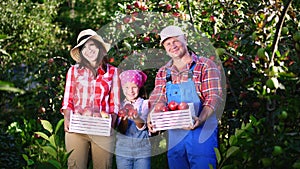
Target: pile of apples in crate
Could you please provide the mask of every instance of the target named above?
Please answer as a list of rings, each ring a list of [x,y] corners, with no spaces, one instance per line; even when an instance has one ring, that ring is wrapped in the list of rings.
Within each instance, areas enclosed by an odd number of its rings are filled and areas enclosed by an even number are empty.
[[[170,111],[181,110],[185,110],[189,108],[189,107],[188,103],[184,102],[180,102],[180,103],[174,101],[170,101],[168,104],[162,103],[161,102],[156,104],[154,110],[154,112],[163,112]]]

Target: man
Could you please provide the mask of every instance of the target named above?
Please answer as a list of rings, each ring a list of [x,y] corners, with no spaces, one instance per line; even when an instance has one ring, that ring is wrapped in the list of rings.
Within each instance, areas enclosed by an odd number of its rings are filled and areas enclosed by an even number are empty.
[[[199,57],[194,53],[189,51],[187,46],[187,37],[180,27],[176,26],[168,26],[161,31],[160,35],[161,39],[160,43],[164,48],[171,59],[165,66],[161,67],[157,73],[155,80],[155,87],[149,98],[150,106],[155,107],[156,103],[164,103],[166,104],[173,100],[177,102],[189,102],[194,104],[195,109],[194,124],[189,127],[182,129],[173,129],[168,131],[168,164],[171,169],[208,169],[211,167],[216,168],[216,157],[214,149],[218,147],[218,134],[216,113],[215,111],[222,101],[222,92],[220,71],[215,63],[209,59],[204,57]],[[150,132],[154,132],[151,123],[151,121],[148,121],[148,127]]]

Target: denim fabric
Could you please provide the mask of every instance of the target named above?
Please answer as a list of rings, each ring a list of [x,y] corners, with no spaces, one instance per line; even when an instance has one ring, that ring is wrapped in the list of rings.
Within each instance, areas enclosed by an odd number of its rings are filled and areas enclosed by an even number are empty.
[[[116,147],[116,155],[119,155],[125,157],[136,157],[141,158],[150,157],[151,155],[151,146],[149,138],[148,130],[146,129],[142,130],[138,130],[133,120],[128,119],[128,127],[125,134],[117,133],[116,138],[117,138]]]
[[[118,169],[151,169],[151,161],[150,157],[144,158],[125,157],[121,156],[116,156],[117,166]]]
[[[218,147],[217,133],[217,129],[214,125],[212,131],[209,131],[209,136],[204,141],[200,141],[203,127],[203,125],[194,130],[190,130],[176,129],[168,131],[169,138],[168,139],[168,161],[170,169],[209,169],[210,163],[216,169],[216,158],[214,150],[214,147]],[[182,101],[187,102],[194,103],[195,111],[195,116],[198,116],[202,109],[202,103],[196,91],[194,83],[190,77],[187,82],[185,82],[178,84],[172,84],[171,81],[167,82],[166,88],[167,98],[169,102],[173,100],[177,102],[181,102]],[[207,120],[212,124],[217,121],[214,115]]]
[[[128,126],[125,134],[119,133],[118,132],[116,136],[117,140],[115,153],[116,151],[116,161],[118,169],[150,169],[151,158],[151,146],[150,142],[147,127],[143,130],[139,130],[133,120],[128,119]],[[135,105],[138,111],[139,116],[145,120],[146,122],[147,118],[148,110],[148,104],[149,103],[144,100],[140,102],[141,101],[135,103],[138,105]]]

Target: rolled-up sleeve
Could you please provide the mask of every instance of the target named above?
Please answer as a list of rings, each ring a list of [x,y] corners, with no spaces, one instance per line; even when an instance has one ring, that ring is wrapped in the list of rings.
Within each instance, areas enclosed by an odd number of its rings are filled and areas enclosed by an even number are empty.
[[[202,60],[203,65],[201,73],[201,82],[199,86],[198,90],[201,94],[200,96],[203,101],[203,106],[208,106],[212,108],[214,110],[216,110],[216,107],[220,105],[223,101],[222,96],[222,79],[220,71],[215,63],[209,59],[205,58],[201,58]]]
[[[73,90],[74,76],[74,72],[75,66],[71,66],[73,67],[70,67],[66,75],[66,82],[65,87],[63,100],[61,109],[60,110],[61,113],[63,113],[63,110],[66,109],[74,111],[73,97],[74,89]]]
[[[150,110],[152,110],[156,103],[163,102],[163,103],[167,103],[166,90],[166,74],[165,67],[163,67],[157,72],[155,80],[155,86],[149,98],[149,104]]]
[[[120,87],[119,71],[116,67],[114,72],[112,84],[111,88],[112,87],[109,98],[109,109],[110,113],[113,113],[118,114],[118,112],[120,108],[120,89],[121,85]]]

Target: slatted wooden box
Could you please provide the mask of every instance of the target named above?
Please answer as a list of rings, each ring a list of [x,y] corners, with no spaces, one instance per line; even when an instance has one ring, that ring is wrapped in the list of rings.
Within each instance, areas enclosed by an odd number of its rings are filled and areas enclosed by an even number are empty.
[[[188,109],[184,110],[180,110],[161,112],[154,112],[150,114],[151,121],[153,126],[153,129],[156,131],[172,129],[182,129],[180,128],[191,126],[189,125],[193,124],[193,120],[192,116],[194,116],[195,112],[193,103],[188,103],[189,107]]]
[[[111,134],[111,123],[112,119],[110,115],[109,114],[109,118],[96,117],[80,115],[81,114],[75,114],[71,113],[70,121],[69,132],[79,133],[84,134],[96,135],[105,136],[110,136]]]

